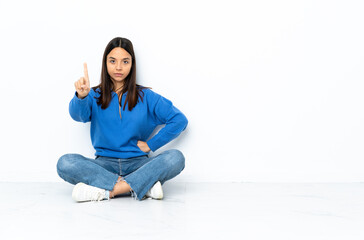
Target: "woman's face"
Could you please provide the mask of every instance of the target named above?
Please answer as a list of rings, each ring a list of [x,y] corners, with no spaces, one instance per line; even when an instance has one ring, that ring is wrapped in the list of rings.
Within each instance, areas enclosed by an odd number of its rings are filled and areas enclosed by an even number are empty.
[[[124,49],[119,47],[116,47],[108,54],[106,59],[107,65],[107,70],[115,86],[116,85],[123,84],[124,79],[127,77],[131,69],[132,65],[132,58],[130,54]]]

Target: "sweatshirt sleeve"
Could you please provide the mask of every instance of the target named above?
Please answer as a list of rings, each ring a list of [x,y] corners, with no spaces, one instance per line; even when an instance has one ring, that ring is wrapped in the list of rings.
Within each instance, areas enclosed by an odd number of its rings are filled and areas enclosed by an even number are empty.
[[[165,125],[157,134],[147,141],[149,147],[153,152],[169,142],[179,136],[182,131],[187,127],[188,121],[185,115],[173,105],[171,101],[157,94],[156,94],[153,102],[155,102],[151,104],[151,113],[155,116],[153,117],[158,125],[165,124]]]
[[[76,92],[74,96],[72,99],[69,104],[69,111],[70,115],[75,121],[82,122],[87,122],[91,120],[92,99],[92,98],[89,93],[85,98],[81,99],[77,98],[77,94]]]

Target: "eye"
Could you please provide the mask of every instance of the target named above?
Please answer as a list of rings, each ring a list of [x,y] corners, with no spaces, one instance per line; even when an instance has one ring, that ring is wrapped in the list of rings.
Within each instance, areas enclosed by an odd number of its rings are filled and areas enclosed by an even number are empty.
[[[124,64],[128,64],[130,62],[126,60],[125,59]]]
[[[115,63],[115,60],[111,60],[108,62],[112,63]]]

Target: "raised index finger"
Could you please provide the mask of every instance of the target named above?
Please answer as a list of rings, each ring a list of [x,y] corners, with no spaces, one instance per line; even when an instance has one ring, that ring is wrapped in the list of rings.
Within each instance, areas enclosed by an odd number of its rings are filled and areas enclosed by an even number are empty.
[[[88,82],[89,79],[88,74],[87,63],[84,63],[84,76]]]

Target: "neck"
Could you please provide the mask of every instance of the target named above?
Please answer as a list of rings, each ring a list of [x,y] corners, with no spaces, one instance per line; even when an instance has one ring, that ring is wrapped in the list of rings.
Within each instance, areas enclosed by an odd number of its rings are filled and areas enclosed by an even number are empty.
[[[117,92],[121,91],[123,87],[123,83],[115,82],[112,83],[114,84],[113,91]]]

